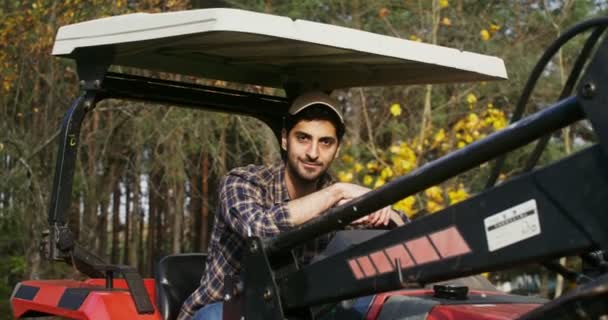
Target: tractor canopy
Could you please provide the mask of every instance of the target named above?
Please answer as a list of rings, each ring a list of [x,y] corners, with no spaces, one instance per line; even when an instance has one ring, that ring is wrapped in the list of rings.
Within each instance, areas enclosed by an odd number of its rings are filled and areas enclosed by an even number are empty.
[[[64,26],[59,29],[52,53],[59,56],[71,58],[81,62],[94,63],[93,55],[110,64],[268,87],[331,90],[339,88],[480,81],[506,79],[507,73],[502,59],[494,57],[332,25],[234,9],[201,9],[189,11],[150,14],[140,13],[105,18]]]

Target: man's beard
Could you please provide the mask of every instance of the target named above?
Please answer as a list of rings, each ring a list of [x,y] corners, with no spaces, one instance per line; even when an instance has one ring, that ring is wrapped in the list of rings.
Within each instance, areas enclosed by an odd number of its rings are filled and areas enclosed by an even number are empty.
[[[328,168],[327,167],[323,168],[318,173],[314,174],[309,174],[302,168],[298,165],[300,160],[296,158],[297,159],[292,159],[288,156],[286,165],[291,177],[299,181],[304,184],[308,184],[315,183],[325,174]]]

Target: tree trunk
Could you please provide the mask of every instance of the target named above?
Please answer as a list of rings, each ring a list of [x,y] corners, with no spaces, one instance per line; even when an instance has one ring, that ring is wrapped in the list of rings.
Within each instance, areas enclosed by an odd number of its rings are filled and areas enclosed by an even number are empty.
[[[119,220],[120,208],[121,195],[120,188],[120,180],[116,179],[113,190],[112,199],[112,225],[111,248],[111,256],[110,260],[112,264],[119,264],[119,255],[120,251],[119,246],[119,240],[120,218]]]
[[[156,235],[157,231],[157,215],[158,208],[156,207],[157,203],[156,198],[158,197],[156,189],[159,185],[158,172],[154,171],[151,174],[149,192],[148,191],[149,201],[149,214],[147,232],[147,238],[146,242],[147,246],[147,264],[145,269],[150,273],[152,273],[153,266],[154,262],[154,254],[156,247],[156,243],[157,239]]]
[[[106,237],[100,233],[101,228],[100,223],[104,220],[98,216],[99,202],[99,196],[97,192],[97,187],[98,181],[94,178],[97,176],[96,167],[96,151],[93,133],[97,131],[99,120],[99,114],[93,111],[92,116],[92,121],[88,123],[89,125],[89,130],[82,130],[89,133],[86,137],[87,144],[86,161],[87,159],[86,176],[86,185],[87,187],[85,201],[84,219],[86,229],[84,233],[85,236],[84,243],[89,244],[94,247],[90,249],[100,252],[104,252],[103,258],[105,256],[105,252],[100,249],[102,238]]]
[[[157,217],[157,221],[156,228],[157,226],[156,235],[157,239],[156,244],[154,255],[154,263],[163,250],[163,246],[165,237],[166,217],[166,212],[169,205],[168,200],[168,190],[166,182],[160,182],[164,178],[159,178],[160,186],[161,186],[159,195],[156,199]]]
[[[207,251],[208,246],[209,234],[209,161],[206,153],[204,153],[202,161],[202,173],[201,178],[202,188],[202,192],[201,199],[202,197],[201,212],[202,217],[201,222],[201,226],[200,237],[201,241],[200,246],[203,252]]]
[[[201,245],[202,211],[202,205],[201,180],[199,170],[201,162],[201,156],[195,154],[190,157],[190,168],[188,177],[190,185],[190,202],[189,206],[191,233],[191,240],[192,242],[191,251],[196,252],[201,252]]]
[[[123,253],[123,264],[128,265],[134,260],[130,259],[131,237],[131,231],[133,228],[132,222],[132,218],[131,218],[134,213],[132,210],[131,201],[131,185],[132,181],[131,177],[128,173],[128,168],[124,177],[125,193],[125,200],[126,198],[125,207],[125,216],[124,235],[123,244],[124,242]]]
[[[181,253],[182,236],[183,228],[183,215],[184,187],[182,181],[174,181],[173,192],[173,208],[168,212],[171,212],[173,216],[171,220],[173,221],[171,228],[172,232],[172,254]]]
[[[97,234],[99,239],[99,247],[98,251],[99,255],[103,260],[107,259],[108,251],[107,253],[108,237],[108,202],[107,198],[102,196],[101,200],[98,204],[99,215],[98,216],[98,230]]]
[[[133,194],[132,203],[130,214],[130,236],[128,241],[129,263],[136,264],[138,270],[143,270],[143,262],[144,252],[142,236],[143,238],[143,218],[142,214],[143,210],[140,206],[140,163],[139,150],[136,150],[133,162],[134,164],[133,173],[128,175],[133,178],[131,178]]]

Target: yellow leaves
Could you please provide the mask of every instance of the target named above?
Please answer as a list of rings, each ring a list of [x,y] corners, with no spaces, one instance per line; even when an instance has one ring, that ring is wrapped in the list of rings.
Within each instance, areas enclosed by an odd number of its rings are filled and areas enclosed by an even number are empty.
[[[4,92],[4,93],[8,93],[10,90],[12,86],[10,81],[8,81],[5,79],[4,79],[2,84],[2,88]]]
[[[422,42],[422,39],[415,35],[410,35],[409,40],[410,40],[418,42]]]
[[[378,15],[380,18],[384,18],[390,14],[390,10],[388,8],[384,7],[379,10]]]
[[[386,180],[387,179],[391,179],[389,178],[393,177],[393,172],[391,168],[389,167],[385,167],[381,172],[380,177],[381,175],[381,178]]]
[[[0,142],[0,151],[1,153],[4,149],[4,144]]]
[[[488,41],[494,34],[500,30],[501,26],[494,23],[491,23],[488,28],[484,28],[480,30],[480,36],[483,41]]]
[[[428,200],[426,205],[425,208],[429,213],[434,213],[443,209],[445,207],[441,204],[431,200]]]
[[[444,8],[448,7],[449,5],[449,1],[447,0],[439,0],[439,7],[443,9]]]
[[[480,36],[483,41],[487,41],[489,40],[491,36],[488,30],[484,29],[483,28],[480,32]]]
[[[443,17],[440,23],[442,24],[440,25],[447,26],[451,26],[452,24],[451,20],[447,17]]]
[[[466,123],[467,128],[472,129],[476,127],[479,122],[479,118],[477,114],[475,113],[470,113],[467,117],[467,125]]]
[[[414,169],[415,167],[415,162],[412,162],[401,158],[395,157],[394,159],[393,157],[393,162],[396,174],[400,176],[408,173]]]
[[[448,196],[450,204],[451,205],[460,202],[469,198],[469,195],[464,188],[465,187],[461,184],[460,183],[456,189],[449,189],[448,192]]]
[[[346,164],[352,164],[354,162],[354,158],[351,156],[347,154],[341,157],[342,161]]]
[[[394,204],[393,207],[395,209],[403,212],[409,217],[411,217],[418,211],[416,207],[416,198],[413,196],[409,196]]]
[[[395,117],[400,116],[402,112],[401,107],[399,104],[395,103],[390,106],[390,113]]]
[[[471,106],[477,103],[477,98],[474,93],[469,93],[468,95],[467,93],[466,100],[470,107]]]
[[[375,171],[378,170],[379,166],[377,162],[373,161],[371,161],[366,164],[366,166],[367,170],[371,171]]]
[[[364,167],[360,162],[359,164],[358,162],[354,164],[354,169],[355,173],[360,173],[364,168]]]
[[[444,199],[443,196],[443,192],[441,188],[437,186],[432,186],[434,187],[429,188],[424,191],[424,194],[430,199],[436,202],[441,203],[442,203]]]
[[[358,183],[371,188],[379,188],[397,178],[408,174],[418,168],[420,160],[425,161],[431,157],[438,157],[452,150],[462,148],[507,125],[507,120],[503,111],[495,106],[489,101],[478,97],[476,92],[466,93],[463,99],[465,104],[471,107],[470,111],[456,119],[449,119],[447,123],[453,124],[435,130],[429,129],[422,142],[418,137],[396,141],[373,154],[373,158],[361,159],[354,158],[351,153],[341,156],[342,162],[346,167],[336,175],[340,181]],[[421,214],[430,214],[440,211],[446,207],[465,200],[470,197],[466,187],[458,180],[431,187],[417,194],[409,196],[393,205],[394,208],[403,212],[410,217]],[[396,109],[391,111],[391,116],[396,116],[394,111],[401,108],[400,104],[394,103],[389,107]]]
[[[499,130],[507,126],[507,119],[503,111],[494,108],[489,105],[488,106],[488,110],[486,111],[486,115],[484,118],[484,123],[487,125],[491,125],[494,129],[495,130]]]
[[[442,127],[434,136],[433,139],[435,144],[438,144],[443,142],[446,140],[446,136],[445,131]]]
[[[444,201],[444,197],[442,188],[438,186],[434,186],[429,188],[424,191],[424,195],[428,198],[425,206],[426,212],[433,213],[441,210],[445,208]]]
[[[353,180],[353,176],[352,172],[340,171],[337,176],[339,181],[344,182],[352,182]]]

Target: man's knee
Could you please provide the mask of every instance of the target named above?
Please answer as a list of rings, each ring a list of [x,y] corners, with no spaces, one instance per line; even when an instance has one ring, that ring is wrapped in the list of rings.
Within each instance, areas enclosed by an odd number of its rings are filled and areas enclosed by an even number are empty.
[[[205,306],[197,311],[193,319],[196,320],[222,320],[223,312],[223,302],[217,302]]]

